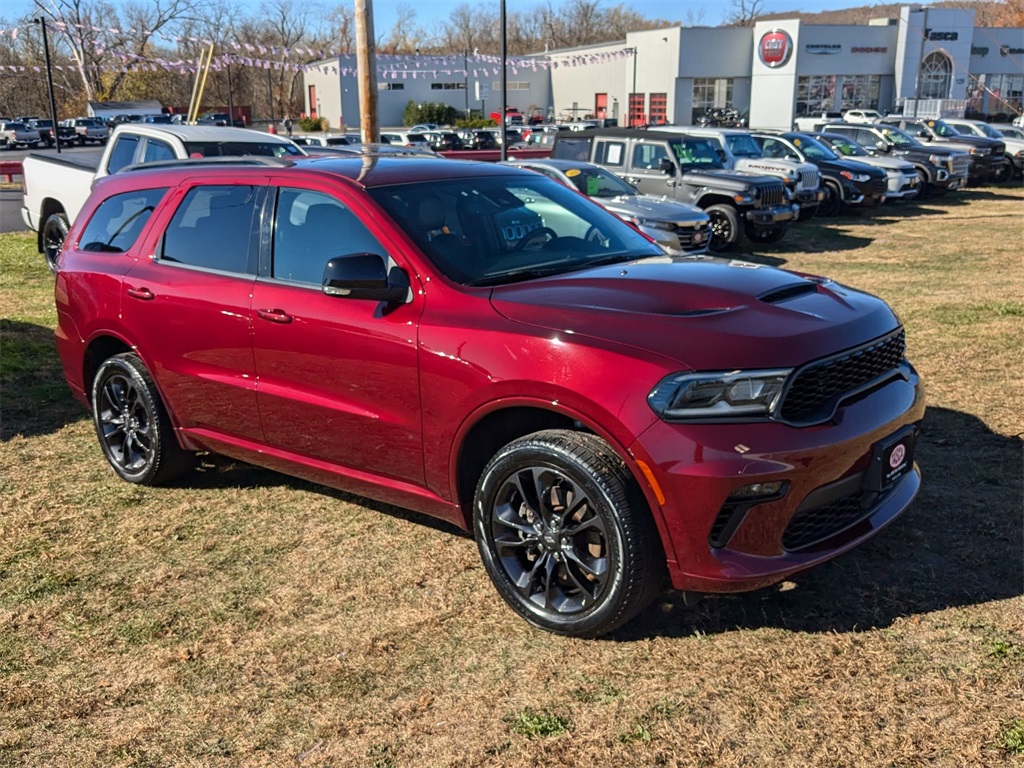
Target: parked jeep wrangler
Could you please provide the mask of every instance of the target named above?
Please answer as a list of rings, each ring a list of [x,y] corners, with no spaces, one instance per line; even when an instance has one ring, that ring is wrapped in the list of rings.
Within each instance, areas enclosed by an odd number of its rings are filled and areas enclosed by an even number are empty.
[[[667,196],[703,208],[711,218],[712,228],[711,250],[720,251],[739,243],[744,234],[755,243],[774,243],[781,239],[800,210],[782,180],[772,176],[726,170],[714,146],[705,138],[651,130],[631,129],[597,129],[573,133],[558,133],[552,152],[552,158],[585,160],[601,166],[622,177],[646,194]]]

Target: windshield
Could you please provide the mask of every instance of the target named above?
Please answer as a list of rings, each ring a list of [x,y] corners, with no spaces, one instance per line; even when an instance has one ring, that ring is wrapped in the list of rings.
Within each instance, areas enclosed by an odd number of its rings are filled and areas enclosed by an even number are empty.
[[[583,269],[600,264],[663,255],[661,250],[622,220],[555,181],[536,174],[521,174],[497,177],[465,178],[369,188],[368,193],[448,278],[466,285],[493,285]]]
[[[997,130],[987,124],[981,123],[974,126],[986,136],[990,138],[998,139],[1002,138],[1002,134]],[[967,133],[966,129],[963,133]]]
[[[305,155],[298,147],[290,143],[264,142],[247,142],[231,141],[227,142],[207,141],[184,142],[188,156],[198,155],[202,157],[229,156],[264,156],[269,157],[302,156]]]
[[[912,147],[921,147],[922,145],[914,138],[911,135],[896,127],[890,126],[880,129],[882,134],[886,136],[895,146],[907,148]]]
[[[741,157],[760,158],[762,155],[761,149],[753,137],[747,134],[728,134],[725,136],[726,144],[734,156]]]
[[[817,160],[835,160],[839,157],[830,149],[820,142],[813,138],[801,136],[797,138],[792,139],[793,143],[803,152],[806,157]]]
[[[717,149],[709,140],[696,137],[688,137],[684,139],[671,141],[673,150],[681,167],[723,168]]]
[[[634,187],[618,177],[602,168],[573,168],[564,171],[565,175],[580,192],[590,197],[601,198],[611,198],[626,195],[636,195],[640,193]]]
[[[928,125],[939,137],[950,138],[963,135],[949,124],[941,120],[937,120],[935,121],[929,121]]]
[[[827,141],[833,150],[843,156],[869,156],[869,153],[859,144],[845,137],[841,137],[837,135],[829,135]]]

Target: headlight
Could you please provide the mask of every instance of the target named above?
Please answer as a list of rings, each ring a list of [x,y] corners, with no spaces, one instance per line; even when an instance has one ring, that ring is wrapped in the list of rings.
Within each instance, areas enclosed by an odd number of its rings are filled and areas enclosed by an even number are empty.
[[[855,173],[847,171],[841,171],[840,175],[852,181],[861,183],[869,181],[871,178],[870,174],[862,173]]]
[[[633,217],[632,220],[637,226],[661,230],[672,231],[676,230],[676,225],[670,222],[638,217]]]
[[[742,416],[767,416],[774,410],[791,369],[769,370],[672,374],[659,382],[648,396],[649,405],[663,419],[691,419],[724,418]]]

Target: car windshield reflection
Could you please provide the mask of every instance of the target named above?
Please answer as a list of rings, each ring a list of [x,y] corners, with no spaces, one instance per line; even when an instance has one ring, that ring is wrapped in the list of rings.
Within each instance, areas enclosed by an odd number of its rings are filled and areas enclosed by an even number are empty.
[[[663,251],[621,220],[562,185],[544,177],[507,177],[470,178],[372,188],[367,190],[447,277],[459,283],[476,286],[511,282],[586,268],[602,263],[660,255]]]

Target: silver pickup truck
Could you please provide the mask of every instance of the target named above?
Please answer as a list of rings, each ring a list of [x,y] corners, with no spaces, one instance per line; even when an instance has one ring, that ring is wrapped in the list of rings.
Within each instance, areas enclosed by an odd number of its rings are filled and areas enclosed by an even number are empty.
[[[37,233],[37,248],[44,254],[51,269],[55,270],[55,260],[70,226],[88,197],[95,182],[130,165],[195,157],[251,155],[273,156],[304,155],[303,151],[288,139],[240,128],[158,125],[126,123],[117,127],[101,153],[77,153],[60,158],[47,155],[30,155],[23,161],[24,193],[21,213],[26,226]]]
[[[776,176],[782,179],[792,194],[793,200],[800,205],[800,219],[805,220],[814,215],[825,194],[817,167],[813,164],[799,161],[764,157],[761,148],[748,131],[740,129],[690,127],[674,129],[710,140],[718,148],[725,166],[731,169]]]

